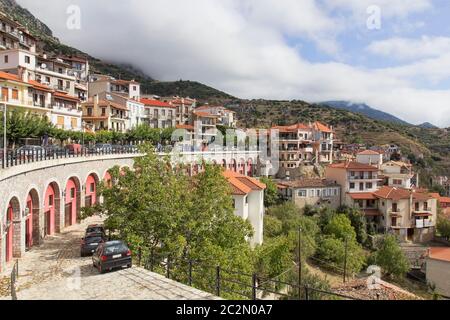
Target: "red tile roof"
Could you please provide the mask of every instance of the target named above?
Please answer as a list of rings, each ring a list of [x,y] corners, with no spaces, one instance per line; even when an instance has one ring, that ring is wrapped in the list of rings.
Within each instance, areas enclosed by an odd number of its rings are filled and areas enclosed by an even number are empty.
[[[379,199],[374,195],[375,194],[371,192],[367,192],[365,193],[348,193],[349,196],[354,200],[374,200]]]
[[[450,248],[448,247],[434,247],[429,249],[429,258],[443,261],[450,262]]]
[[[177,126],[176,124],[176,129],[183,129],[190,130],[194,130],[194,126],[190,125],[178,124]]]
[[[309,130],[310,128],[306,125],[302,123],[297,123],[297,124],[286,126],[275,126],[271,128],[274,130],[278,130],[282,132],[296,132],[299,130]]]
[[[349,170],[360,170],[373,171],[377,171],[379,170],[375,167],[370,165],[352,161],[346,161],[348,162],[344,162],[332,164],[327,167],[332,168],[339,168]]]
[[[19,76],[5,72],[0,71],[0,79],[8,80],[22,83],[26,84],[19,78]]]
[[[329,127],[325,125],[320,122],[314,122],[314,124],[313,124],[316,129],[322,132],[331,133],[332,133],[332,131]]]
[[[376,151],[370,150],[365,150],[363,151],[362,151],[356,154],[361,155],[378,155],[378,156],[382,154]]]
[[[58,98],[75,102],[79,102],[80,100],[77,98],[69,95],[65,93],[56,91],[55,93],[54,91],[54,97]]]
[[[246,195],[253,191],[257,191],[264,190],[267,186],[254,178],[248,177],[232,171],[227,170],[223,172],[224,177],[226,178],[232,188],[232,195]]]
[[[30,80],[29,83],[30,84],[35,88],[39,90],[50,92],[54,91],[49,87],[38,82],[33,80]]]
[[[175,108],[174,106],[168,103],[158,100],[153,99],[141,98],[140,101],[141,103],[145,104],[145,106],[161,107],[170,108]]]
[[[218,116],[212,114],[207,112],[198,111],[194,111],[193,114],[199,117],[200,117],[217,118]]]
[[[433,198],[427,192],[421,191],[412,191],[407,189],[387,186],[383,186],[373,194],[379,198],[396,200],[405,199],[409,199],[412,194],[414,200],[426,201]]]

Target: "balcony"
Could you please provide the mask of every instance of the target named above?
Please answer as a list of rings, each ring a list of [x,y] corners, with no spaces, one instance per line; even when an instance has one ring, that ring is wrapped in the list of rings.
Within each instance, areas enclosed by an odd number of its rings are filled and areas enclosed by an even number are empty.
[[[431,221],[427,219],[421,220],[423,219],[417,219],[414,227],[419,229],[431,227],[434,227],[434,223]]]

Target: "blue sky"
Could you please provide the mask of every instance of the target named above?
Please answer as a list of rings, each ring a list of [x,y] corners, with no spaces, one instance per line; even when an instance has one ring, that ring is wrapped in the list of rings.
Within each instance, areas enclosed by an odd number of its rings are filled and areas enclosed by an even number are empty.
[[[17,0],[24,6],[50,26],[62,41],[98,57],[113,61],[131,63],[159,80],[189,79],[197,80],[242,98],[299,99],[313,102],[331,100],[346,100],[365,103],[414,123],[431,122],[441,126],[450,126],[450,25],[447,21],[450,14],[450,1],[444,0],[195,0],[188,1],[176,0]],[[80,9],[80,29],[67,28],[68,17],[67,10],[73,4]],[[379,9],[381,26],[379,30],[369,30],[366,23],[372,16],[366,9],[374,5]]]

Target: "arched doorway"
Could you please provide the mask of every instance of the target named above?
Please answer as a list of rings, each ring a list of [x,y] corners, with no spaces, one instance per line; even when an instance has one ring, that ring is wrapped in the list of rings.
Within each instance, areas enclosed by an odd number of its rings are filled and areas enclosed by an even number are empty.
[[[26,249],[30,249],[34,245],[39,244],[41,236],[40,233],[40,208],[39,197],[38,192],[33,188],[27,195],[26,203],[25,230],[25,243]]]
[[[21,219],[20,205],[18,199],[14,196],[9,202],[5,217],[4,218],[4,228],[5,250],[6,263],[10,262],[14,257],[21,257]]]
[[[95,174],[90,174],[87,179],[86,182],[85,189],[86,187],[85,194],[85,207],[90,207],[97,203],[97,188],[98,182],[99,180],[97,175]]]
[[[44,236],[51,235],[61,232],[61,226],[60,203],[60,190],[59,185],[55,182],[51,182],[48,186],[45,192],[44,199]]]
[[[249,160],[248,158],[247,165],[247,176],[252,177],[253,177],[253,169],[254,171],[253,162],[251,158]]]
[[[222,162],[222,166],[226,171],[227,167],[227,164],[225,159],[223,159]]]
[[[104,175],[103,180],[105,184],[105,186],[109,188],[112,187],[112,178],[110,173],[108,172],[110,171],[106,171]]]
[[[67,227],[77,223],[79,220],[79,213],[81,205],[81,187],[78,178],[72,177],[67,181],[65,190],[64,199],[64,223],[65,227]]]
[[[232,171],[237,172],[237,163],[235,159],[232,160],[231,169]]]
[[[239,174],[244,175],[245,175],[245,163],[246,165],[245,159],[240,159],[239,164]]]

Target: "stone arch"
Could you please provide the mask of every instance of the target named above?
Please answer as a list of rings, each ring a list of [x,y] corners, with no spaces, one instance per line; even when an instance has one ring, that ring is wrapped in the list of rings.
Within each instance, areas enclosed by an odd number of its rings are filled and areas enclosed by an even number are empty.
[[[5,245],[5,259],[7,263],[11,261],[15,257],[19,258],[21,255],[21,242],[22,238],[21,233],[21,215],[20,202],[18,198],[15,196],[9,200],[4,218],[3,224],[4,224],[3,228]]]
[[[237,163],[236,159],[232,159],[230,169],[235,172],[237,172]]]
[[[95,204],[97,203],[97,188],[100,180],[98,174],[94,172],[91,172],[87,177],[85,181],[85,201],[84,206],[86,207],[90,207]]]
[[[245,175],[246,171],[245,173],[246,162],[245,159],[242,158],[239,160],[238,169],[239,174]]]
[[[226,170],[227,168],[227,164],[226,159],[223,159],[222,162],[222,164],[221,164],[224,169]]]
[[[43,200],[44,206],[44,236],[51,235],[61,232],[61,214],[60,210],[61,206],[61,192],[59,184],[55,180],[46,185],[44,192],[44,196]]]
[[[79,178],[75,176],[71,176],[66,182],[63,195],[64,197],[64,226],[67,227],[77,223],[80,219],[81,201],[81,183]]]
[[[247,161],[247,170],[246,175],[250,177],[253,177],[254,175],[254,168],[253,159],[251,158],[250,157]]]
[[[25,247],[28,249],[35,245],[39,245],[42,239],[41,228],[40,201],[39,194],[36,188],[32,188],[27,194],[25,206],[26,213],[25,220]]]

